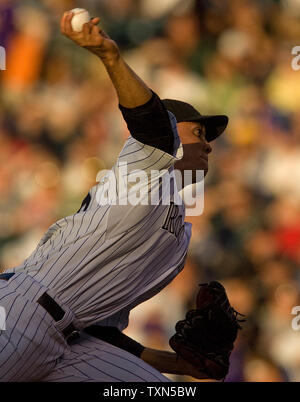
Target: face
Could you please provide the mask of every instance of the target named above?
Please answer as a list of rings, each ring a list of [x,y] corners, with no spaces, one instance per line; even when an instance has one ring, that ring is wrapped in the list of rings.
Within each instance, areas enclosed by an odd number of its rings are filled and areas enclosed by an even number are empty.
[[[205,126],[198,122],[181,122],[177,124],[178,133],[182,143],[184,155],[182,159],[175,164],[175,168],[182,172],[185,170],[193,170],[193,183],[197,182],[196,181],[196,170],[203,170],[205,176],[208,171],[208,155],[212,150],[210,144],[206,141],[205,134]]]

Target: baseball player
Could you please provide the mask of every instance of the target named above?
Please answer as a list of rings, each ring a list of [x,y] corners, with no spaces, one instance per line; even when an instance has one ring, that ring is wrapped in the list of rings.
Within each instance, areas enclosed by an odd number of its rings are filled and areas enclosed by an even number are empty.
[[[196,297],[195,309],[189,310],[183,320],[177,322],[175,326],[175,334],[170,338],[169,343],[174,352],[152,349],[144,346],[122,333],[119,329],[113,326],[101,325],[94,325],[87,327],[81,335],[71,345],[71,352],[62,357],[53,371],[41,380],[58,382],[61,381],[77,382],[88,381],[122,381],[125,376],[125,381],[155,381],[169,381],[168,377],[161,377],[158,372],[173,374],[186,375],[201,379],[207,379],[224,380],[228,373],[230,364],[229,360],[241,322],[245,321],[244,316],[236,311],[231,307],[224,288],[219,282],[213,281],[208,284],[201,284]],[[87,365],[94,367],[92,372],[86,369]]]
[[[161,101],[131,69],[122,58],[117,44],[98,28],[99,19],[95,18],[85,25],[82,32],[73,32],[71,25],[72,13],[66,13],[61,20],[61,32],[76,43],[98,56],[104,65],[117,92],[120,109],[131,134],[110,173],[91,189],[78,212],[54,223],[47,231],[32,254],[20,265],[0,276],[0,303],[7,311],[6,331],[2,331],[0,337],[0,381],[35,381],[47,378],[62,361],[65,366],[68,358],[76,365],[74,358],[96,359],[97,367],[85,363],[76,370],[86,380],[99,380],[100,357],[91,344],[104,345],[99,341],[84,338],[86,343],[69,344],[84,328],[100,322],[104,325],[112,325],[122,331],[127,325],[129,313],[132,308],[156,294],[169,283],[184,267],[192,226],[185,222],[185,208],[183,203],[177,203],[178,194],[175,182],[169,188],[170,203],[166,205],[162,202],[161,181],[152,180],[151,171],[159,172],[159,179],[172,170],[175,163],[178,170],[208,170],[208,155],[211,151],[210,142],[224,131],[228,120],[226,116],[202,116],[191,106],[182,102],[170,100]],[[102,202],[105,188],[114,186],[114,195],[119,201],[133,189],[131,182],[124,193],[124,180],[138,169],[146,173],[140,184],[143,194],[141,202],[137,205],[129,202]],[[130,363],[140,365],[144,371],[143,381],[166,380],[153,369],[152,374],[148,372],[150,366],[142,365],[141,360],[118,348],[117,354]],[[133,375],[126,377],[126,363],[121,380],[134,381]],[[158,201],[154,204],[147,203],[150,193]],[[105,378],[114,378],[108,366]],[[126,175],[123,169],[126,164]]]

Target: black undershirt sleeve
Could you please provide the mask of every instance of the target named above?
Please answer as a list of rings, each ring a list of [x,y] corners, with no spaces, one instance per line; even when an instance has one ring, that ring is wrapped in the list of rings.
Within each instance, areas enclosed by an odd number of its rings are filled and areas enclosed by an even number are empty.
[[[113,345],[118,347],[131,353],[138,357],[140,357],[145,347],[137,342],[131,338],[122,333],[119,329],[115,327],[107,326],[91,325],[83,330],[89,335],[102,340]]]
[[[169,154],[173,155],[174,151],[174,134],[169,117],[168,113],[157,94],[153,93],[152,97],[146,104],[133,108],[126,108],[121,105],[119,107],[129,130],[133,138],[147,145],[149,145],[159,149]]]

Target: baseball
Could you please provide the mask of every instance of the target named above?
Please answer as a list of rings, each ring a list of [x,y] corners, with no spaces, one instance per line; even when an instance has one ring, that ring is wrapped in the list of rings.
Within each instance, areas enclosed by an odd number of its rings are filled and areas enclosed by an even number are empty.
[[[84,24],[90,21],[91,18],[89,13],[87,10],[80,8],[76,8],[69,11],[74,13],[71,23],[73,30],[77,32],[81,32]]]

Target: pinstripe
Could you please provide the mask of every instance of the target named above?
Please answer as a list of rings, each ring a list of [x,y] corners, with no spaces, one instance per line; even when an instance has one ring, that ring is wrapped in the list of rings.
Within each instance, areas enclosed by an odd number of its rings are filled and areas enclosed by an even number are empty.
[[[104,297],[103,299],[103,295],[108,293],[107,291],[103,293],[102,291],[102,295],[101,302],[103,303],[108,300],[109,300],[113,295],[115,300],[120,299],[120,292],[121,288],[119,286],[114,292],[111,290],[115,288],[109,288],[110,292],[105,299]],[[137,284],[137,278],[135,278],[135,287],[139,284],[144,284],[143,288],[145,289],[146,287],[151,281],[148,281],[146,285],[143,278],[142,280],[139,276],[139,281]],[[111,284],[116,278],[118,276],[122,273],[122,271],[118,271],[114,277],[108,279]],[[153,272],[153,268],[152,266],[152,270],[148,272],[146,271],[144,272],[144,276],[146,276],[151,272]],[[127,255],[118,263],[120,263],[129,255]],[[126,289],[128,286],[128,282],[124,285]],[[131,300],[129,299],[128,298],[127,303]],[[102,287],[99,291],[103,290],[103,288]],[[156,244],[155,246],[152,248],[156,248]],[[150,251],[148,254],[151,255]],[[142,265],[141,263],[140,266]],[[128,276],[127,279],[128,281]]]
[[[36,367],[32,367],[32,371],[30,373],[30,378],[35,378],[36,374],[37,371],[41,369],[41,368],[44,364],[44,361],[47,361],[49,356],[52,355],[53,349],[54,351],[57,347],[56,341],[50,336],[48,336],[48,343],[46,346],[46,347],[48,350],[48,354],[41,359],[41,357],[43,353],[43,351],[41,351],[37,358],[37,360],[41,361],[41,363],[40,365]],[[52,346],[50,350],[49,343],[50,345],[52,341]],[[46,334],[45,332],[45,336],[46,338]],[[54,361],[53,364],[55,363]]]
[[[129,250],[127,254],[110,270],[110,273],[114,271],[117,266],[127,257],[132,253],[132,250]],[[70,298],[66,300],[66,302],[67,304],[71,297],[72,298],[77,295],[80,290],[79,288]],[[101,288],[98,287],[96,291],[101,292],[106,284]],[[82,284],[83,287],[90,279],[89,278],[84,282]],[[116,252],[119,251],[120,247],[120,244],[118,244],[118,246],[116,250],[114,251]],[[111,254],[106,258],[111,258],[114,254],[114,252],[113,253],[109,253]],[[111,281],[108,282],[112,282],[115,278],[117,275],[113,278],[109,280]],[[164,211],[163,209],[162,211],[158,218],[158,220]],[[141,230],[143,230],[143,225],[138,231],[137,233]],[[145,235],[145,232],[142,234]],[[126,241],[123,242],[126,243]],[[155,220],[154,223],[156,222]],[[104,262],[105,264],[105,259]],[[103,298],[102,301],[103,303]],[[150,217],[149,218],[150,220]],[[142,237],[143,239],[143,236]]]
[[[67,239],[70,235],[74,227],[74,221],[75,215],[73,215],[72,220],[72,225],[70,229],[69,234],[65,236],[64,242],[62,244],[59,250],[60,252],[63,246],[64,245],[65,245]],[[68,222],[69,224],[69,221]]]
[[[97,205],[97,185],[90,190],[90,202],[85,211],[60,220],[50,227],[34,252],[23,264],[15,268],[14,272],[28,274],[22,283],[16,282],[13,286],[15,291],[10,293],[8,281],[5,297],[8,302],[10,316],[15,320],[8,336],[9,351],[5,352],[3,360],[7,377],[15,378],[38,378],[56,365],[53,372],[57,378],[73,380],[76,376],[82,381],[92,381],[94,376],[119,381],[134,378],[138,381],[153,378],[159,381],[164,379],[158,372],[135,357],[109,345],[100,347],[89,340],[81,349],[75,345],[73,351],[64,344],[58,332],[58,339],[54,336],[56,328],[47,312],[39,319],[38,306],[32,301],[42,288],[49,288],[63,307],[70,309],[82,326],[106,318],[108,322],[119,322],[121,327],[127,323],[130,309],[140,301],[145,300],[167,283],[169,279],[175,276],[185,256],[189,238],[188,231],[179,244],[173,234],[161,229],[169,207],[164,205],[143,208],[129,205],[124,208]],[[120,162],[125,160],[132,171],[140,166],[145,170],[153,168],[170,168],[176,158],[156,148],[141,143],[130,137],[126,142],[113,169],[117,176]],[[16,358],[19,348],[24,359],[19,362]],[[69,373],[61,364],[70,363]],[[6,345],[0,343],[1,349],[5,350]],[[78,350],[82,352],[83,358],[78,354]],[[183,207],[179,212],[184,216]],[[157,198],[162,202],[162,195]]]
[[[36,260],[36,263],[30,267],[30,268],[26,270],[26,273],[28,273],[30,269],[32,270],[33,268],[39,264],[39,260]],[[61,242],[63,239],[63,231],[61,231]],[[34,277],[35,276],[39,273],[37,272],[36,274],[30,275]],[[59,251],[61,251],[61,249],[63,245],[62,243],[62,245]],[[66,235],[65,240],[66,242],[67,237]],[[73,223],[74,221],[74,215],[73,217]],[[43,265],[40,268],[40,270],[43,266]],[[66,218],[65,219],[66,221]]]
[[[50,268],[51,269],[56,263],[68,250],[66,248],[59,256],[55,261]],[[50,272],[46,271],[44,276],[40,279],[41,282],[46,278],[49,273]],[[38,276],[39,271],[34,275],[33,274],[34,278],[37,274]],[[41,266],[41,270],[42,268],[44,264]]]
[[[148,165],[146,169],[148,169],[156,164],[162,159],[164,155],[162,155],[156,162],[149,166]],[[166,167],[169,163],[169,162],[174,158],[170,158],[168,163],[166,163]]]
[[[74,376],[70,375],[64,376],[64,375],[61,377],[57,377],[56,379],[50,380],[52,379],[48,380],[42,379],[42,382],[57,382],[58,380],[62,381],[61,380],[66,380],[64,379],[70,378],[74,378]],[[64,382],[66,381],[63,381],[63,383]]]
[[[77,250],[77,253],[81,248],[88,240],[88,237],[81,245]],[[95,243],[93,247],[92,248],[96,245],[103,235],[105,235],[105,233],[103,233],[100,238],[100,239],[97,238]],[[73,271],[71,271],[71,275],[73,273],[80,264],[81,263],[78,263]],[[103,215],[101,219],[102,220],[106,214],[106,213],[109,209],[108,207],[107,209]],[[68,263],[70,262],[73,257],[74,257],[76,253],[66,262]],[[82,261],[86,258],[86,255],[90,253],[90,249],[89,251],[85,256]],[[98,227],[97,226],[92,234],[96,231]],[[53,281],[49,283],[50,287]],[[101,223],[101,222],[102,221],[98,222]],[[97,212],[96,210],[95,213]],[[51,267],[52,269],[52,266]]]
[[[53,344],[52,348],[49,352],[48,350],[48,356],[51,355],[52,352],[55,345],[55,341],[54,343],[53,341],[50,334],[47,333],[50,332],[50,328],[48,328],[48,330],[44,332],[43,336],[40,341],[44,344],[44,340],[48,338],[47,342],[45,345],[45,349],[48,349],[51,342],[52,340]],[[34,357],[34,361],[38,361],[41,356],[43,353],[43,351],[39,352],[38,350],[34,350],[33,353],[32,357]],[[32,376],[35,372],[35,371],[39,370],[42,365],[43,365],[43,360],[35,369],[35,367],[31,368],[34,370],[31,374]],[[38,333],[37,331],[37,335],[41,335]],[[27,369],[27,367],[24,368]]]
[[[1,291],[7,293],[1,296],[1,304],[5,307],[8,312],[7,317],[7,330],[5,336],[0,338],[1,353],[0,376],[0,382],[30,379],[30,372],[35,370],[37,364],[40,364],[41,369],[38,373],[39,375],[53,368],[55,363],[55,357],[62,347],[58,345],[56,340],[52,336],[54,330],[50,327],[53,320],[46,311],[33,300],[43,289],[40,285],[24,274],[15,276],[9,282],[5,282],[6,288]],[[38,309],[42,310],[37,314]]]
[[[92,369],[96,369],[98,372],[102,372],[101,373],[106,375],[107,377],[108,375],[108,374],[101,370],[97,367],[93,365],[87,361],[83,361],[81,360],[83,367],[84,365],[89,366],[94,368]],[[109,377],[121,382],[125,382],[120,379],[114,376],[113,376],[110,372]],[[98,355],[97,358],[98,359],[99,359]],[[87,372],[89,371],[88,369]],[[78,370],[78,367],[77,368]]]
[[[38,305],[35,310],[34,309],[33,314],[30,319],[27,323],[26,327],[25,328],[23,336],[21,335],[19,340],[16,346],[18,349],[19,343],[20,345],[21,340],[24,340],[24,334],[26,333],[27,329],[33,318],[34,313],[35,315],[37,308],[38,310]],[[8,374],[14,367],[15,366],[10,366],[10,368],[6,368],[6,374]]]
[[[65,217],[64,219],[66,222],[67,223],[65,229],[64,227],[64,231],[63,228],[60,228],[59,233],[60,236],[61,234],[61,239],[59,243],[58,241],[57,247],[59,247],[61,241],[62,243],[63,239],[63,232],[66,231],[69,223],[69,219],[68,221]]]
[[[147,280],[149,281],[145,283],[146,286],[151,283],[153,279],[155,276],[155,269],[153,269],[153,275]],[[161,256],[161,261],[165,262],[165,259],[169,257],[169,253],[167,252],[166,252],[164,257],[162,258]],[[157,265],[159,265],[158,263]]]
[[[75,241],[76,239],[77,238],[83,223],[84,219],[87,215],[88,214],[82,213],[81,212],[82,216],[81,223],[79,227],[78,228],[77,232],[75,236],[75,240],[74,238]],[[87,231],[83,232],[86,233],[86,232]],[[96,211],[95,212],[96,214]]]
[[[22,316],[22,312],[23,312],[25,308],[28,303],[29,302],[26,302],[21,311],[16,322],[10,331],[10,335],[8,340],[10,343],[12,336],[13,332]],[[1,365],[0,367],[4,365],[8,360],[10,356],[4,361],[5,362],[1,361]],[[7,343],[0,351],[0,353],[2,353],[8,345]],[[15,300],[12,307],[14,306],[16,299],[20,298],[19,297],[19,295]]]
[[[31,283],[26,291],[23,295],[23,296],[27,296],[26,295],[30,290],[32,287],[34,283],[32,281]]]
[[[127,254],[123,259],[122,258],[114,268],[120,264],[127,256]],[[82,286],[83,286],[91,279],[87,278],[89,279],[83,283]],[[79,288],[78,291],[74,294],[72,295],[72,299],[80,290]],[[98,292],[99,292],[105,287],[101,287],[103,288],[98,288]],[[67,302],[71,299],[67,299],[66,302],[69,303]],[[129,254],[132,252],[130,251],[127,253]],[[114,269],[111,271],[110,271],[111,273]],[[105,286],[107,284],[103,285]],[[114,279],[113,277],[112,279]],[[102,300],[103,302],[103,299]]]
[[[157,249],[157,245],[155,243],[154,246],[150,249],[148,250],[146,254],[144,254],[145,259],[144,257],[143,263],[135,267],[137,268],[144,264],[145,260],[148,258],[148,254],[152,255],[151,254],[154,249],[156,249],[158,251],[164,244],[163,242]],[[131,251],[127,253],[122,260],[118,262],[118,264],[114,266],[112,270],[109,272],[113,272],[118,265],[126,258],[127,258],[129,254],[131,254],[132,251],[130,250]],[[169,242],[170,240],[171,239],[167,239],[166,242]],[[119,271],[118,275],[120,273]],[[115,278],[116,277],[112,278],[115,279]]]
[[[92,354],[91,356],[95,357],[98,361],[98,359],[101,361],[111,365],[125,371],[124,368],[114,363],[111,363],[113,362],[102,358],[100,360],[99,357],[96,355]],[[139,374],[134,373],[127,368],[126,367],[126,372],[128,372],[135,375],[136,376],[141,379],[144,379],[138,375]],[[94,365],[93,367],[95,367]]]
[[[13,291],[9,293],[8,293],[0,298],[0,301],[4,301],[2,300],[9,296],[13,295],[15,292]],[[0,291],[2,289],[1,287]]]
[[[7,312],[7,317],[9,317],[11,311],[14,305],[15,300],[19,297],[17,294],[10,307],[10,308]],[[1,302],[3,303],[3,299],[7,296],[9,296],[15,293],[16,292],[12,292],[8,294],[1,298]]]
[[[117,266],[127,257],[131,254],[132,250],[129,250],[127,254],[118,262],[118,264],[111,269],[110,273],[114,271]],[[156,219],[158,220],[164,211],[163,209],[162,211],[158,218]],[[142,231],[143,227],[147,222],[138,230],[137,234],[141,229]],[[117,252],[119,250],[120,246],[120,244],[117,249],[114,251]],[[117,275],[114,278],[110,279],[109,283],[110,282],[114,280]],[[101,288],[97,290],[99,291],[103,290],[104,286]],[[114,253],[111,253],[109,257],[112,257]],[[144,235],[145,237],[145,232],[143,232],[143,234],[142,239]],[[75,296],[78,292],[74,294],[71,296]],[[84,285],[87,281],[86,282],[82,284]],[[65,301],[68,302],[68,301],[69,300]],[[154,223],[156,222],[155,220]],[[102,300],[103,302],[103,299]]]
[[[46,273],[44,277],[41,280],[43,281],[47,276],[50,272],[51,268],[53,268],[53,267],[62,256],[63,255],[64,255],[67,250],[68,252],[67,248],[55,261]],[[77,251],[81,248],[84,243],[85,245],[85,242],[89,239],[86,239],[82,245],[81,245]],[[75,256],[73,255],[68,262]],[[76,236],[77,238],[78,233],[78,231]]]
[[[122,158],[129,155],[134,154],[138,151],[142,150],[145,146],[145,144],[143,144],[143,146],[137,150],[135,150],[126,154],[122,154],[121,153],[120,158]]]
[[[74,366],[72,367],[80,373],[80,375],[83,375],[87,378],[85,379],[89,379],[86,373],[80,370],[77,366]]]
[[[63,233],[65,229],[65,232],[69,223],[69,222],[65,217],[64,220],[67,224],[65,228],[58,225],[60,229],[59,232],[60,233],[56,236],[60,236],[59,235],[61,236],[61,240],[59,241],[62,241],[63,237]],[[59,242],[57,245],[58,248],[59,244]]]
[[[76,269],[86,258],[91,252],[97,244],[105,234],[104,232],[100,237],[100,238],[96,240],[96,241],[90,250],[86,253],[84,257],[75,267],[70,273],[71,275],[75,270],[76,272]],[[51,286],[51,283],[50,284]],[[83,284],[84,286],[84,283]]]
[[[41,325],[42,325],[43,321],[40,321],[39,325],[37,326],[34,334],[32,338],[32,342],[34,343],[38,334],[40,336],[39,330]],[[19,367],[19,371],[15,374],[20,375],[19,373],[26,364],[27,363],[26,361]],[[46,331],[41,339],[38,340],[41,342],[42,344],[47,334]],[[25,354],[30,346],[31,346],[29,342],[23,352]],[[47,314],[46,310],[43,319],[48,313]],[[34,351],[33,354],[31,355],[31,359],[34,355]],[[24,368],[27,369],[27,367]]]
[[[145,227],[151,220],[152,218],[151,226],[153,226],[165,211],[165,209],[164,208],[160,208],[161,210],[159,215],[157,219],[153,220],[153,215],[143,216],[142,221],[136,223],[136,224],[140,224],[142,223],[142,226],[137,229],[135,233],[137,236],[142,230],[143,232],[142,238],[139,235],[139,239],[143,238],[145,236],[147,236],[147,231],[143,231]],[[121,244],[119,244],[118,248],[122,248],[123,244],[122,242]],[[124,239],[124,244],[126,243],[127,239],[126,240],[126,241]],[[110,254],[111,257],[114,254]],[[141,222],[143,221],[143,223]],[[116,249],[115,251],[117,251]]]
[[[78,345],[76,346],[80,346],[76,352],[72,352],[69,356],[64,357],[63,362],[74,368],[78,369],[76,362],[78,359],[84,363],[86,358],[88,359],[91,356],[95,357],[95,361],[98,362],[104,361],[111,364],[115,367],[120,368],[123,372],[127,370],[129,372],[140,379],[145,380],[145,377],[141,377],[133,371],[127,369],[131,365],[137,368],[137,373],[138,371],[141,375],[143,371],[160,381],[161,381],[161,377],[158,376],[161,375],[139,359],[124,351],[108,344],[102,341],[96,340],[90,338],[87,343],[84,343],[84,346]],[[102,357],[103,353],[111,357],[115,357],[119,363],[124,362],[124,367],[118,365],[112,364],[112,362],[107,360]],[[97,352],[95,355],[95,349]],[[124,356],[125,353],[127,357]]]
[[[135,163],[136,164],[140,162],[150,158],[157,149],[156,148],[149,154],[151,155],[148,155],[145,157],[141,159],[132,161],[133,162],[127,162],[127,166],[128,165]]]
[[[139,278],[140,282],[144,284],[144,290],[148,285],[148,284],[152,282],[153,277],[157,275],[157,273],[153,266],[152,265],[152,270],[148,272],[144,272],[144,275]],[[140,266],[144,265],[145,260],[149,257],[148,255],[149,253],[151,257],[151,251],[153,251],[153,249],[157,249],[157,251],[163,246],[165,245],[163,244],[158,247],[155,244],[152,249],[152,250],[148,252],[146,257],[142,264],[138,265]],[[161,262],[164,262],[164,258],[160,258],[160,260],[158,264],[155,266],[160,266],[162,265]],[[145,282],[146,277],[152,272],[154,274],[149,278],[147,282]],[[169,253],[166,253],[166,256],[169,257]]]
[[[72,272],[76,271],[76,269],[87,256],[91,251],[90,249],[89,251],[81,261],[77,264],[73,270],[69,273],[72,274]],[[105,233],[103,233],[99,239],[97,239],[93,247],[92,246],[92,250],[94,247],[98,242],[101,238],[101,237],[105,235]],[[77,251],[79,251],[82,246],[86,243],[87,239],[86,239],[83,244],[79,247]],[[52,281],[49,284],[51,285],[54,281],[54,280],[58,278],[54,277]],[[66,263],[69,263],[70,261],[75,255],[73,255],[70,260]],[[84,283],[83,283],[80,285],[84,285]],[[67,299],[66,303],[68,301]]]
[[[126,362],[129,362],[134,365],[140,369],[144,370],[148,373],[153,375],[154,377],[158,378],[160,378],[156,376],[156,374],[151,371],[146,369],[146,368],[141,365],[137,364],[137,362],[132,360],[128,359],[121,355],[113,352],[111,348],[108,350],[102,349],[96,346],[94,346],[96,349],[109,355],[110,356],[114,356],[118,358],[120,360],[122,360]],[[97,357],[97,356],[98,355],[94,356]],[[133,372],[132,374],[134,374]]]
[[[118,156],[120,157],[122,153],[123,152],[128,148],[133,145],[136,144],[136,143],[133,138],[134,137],[129,136],[125,143],[125,144],[122,150],[120,155]]]

